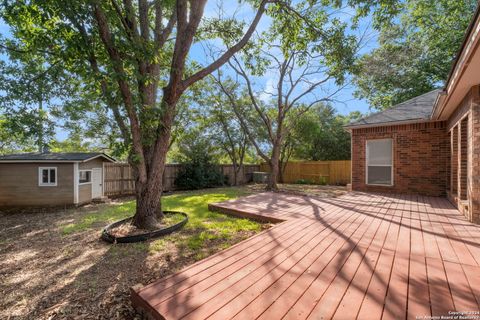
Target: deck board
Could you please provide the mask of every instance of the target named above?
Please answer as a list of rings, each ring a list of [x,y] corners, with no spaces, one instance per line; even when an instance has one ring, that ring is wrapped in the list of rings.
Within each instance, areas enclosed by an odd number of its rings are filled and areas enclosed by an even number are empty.
[[[132,303],[152,319],[394,319],[434,315],[447,315],[449,311],[479,311],[480,295],[480,226],[469,223],[446,199],[411,195],[353,193],[336,198],[319,198],[270,193],[263,193],[208,206],[213,210],[236,215],[280,223],[270,229],[192,265],[174,274],[143,287],[132,289]]]

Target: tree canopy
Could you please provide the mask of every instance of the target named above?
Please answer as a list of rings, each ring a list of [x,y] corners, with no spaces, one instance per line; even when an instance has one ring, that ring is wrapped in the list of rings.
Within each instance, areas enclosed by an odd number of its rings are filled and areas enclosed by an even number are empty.
[[[447,77],[453,61],[458,51],[473,13],[478,3],[476,0],[440,0],[436,1],[426,0],[409,0],[404,2],[399,14],[395,19],[388,19],[379,25],[379,47],[361,57],[358,63],[359,67],[355,80],[357,89],[356,96],[367,99],[371,107],[377,109],[384,109],[391,106],[442,86]]]
[[[325,104],[317,104],[298,119],[298,123],[288,138],[289,142],[292,146],[292,158],[302,160],[320,161],[335,160],[349,160],[351,147],[350,144],[350,134],[344,130],[343,126],[356,119],[360,118],[361,114],[357,112],[353,112],[347,116],[339,115],[331,105]]]

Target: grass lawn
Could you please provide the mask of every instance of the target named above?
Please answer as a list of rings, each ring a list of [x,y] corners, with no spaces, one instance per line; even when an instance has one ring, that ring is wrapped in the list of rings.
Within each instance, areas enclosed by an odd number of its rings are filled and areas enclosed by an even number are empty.
[[[220,246],[224,248],[231,245],[230,240],[238,237],[239,233],[247,232],[248,233],[261,231],[261,224],[247,219],[241,219],[209,211],[208,203],[219,202],[249,194],[250,192],[243,188],[222,188],[198,191],[191,191],[168,195],[163,198],[163,209],[168,210],[186,212],[189,217],[189,221],[182,231],[161,238],[138,246],[152,252],[161,250],[168,244],[174,243],[178,246],[194,250],[198,260],[209,254],[210,242],[219,239],[223,242]],[[90,213],[70,223],[61,226],[62,233],[66,235],[100,227],[112,222],[131,216],[135,208],[135,201],[131,200],[107,207]]]
[[[145,284],[172,273],[192,263],[253,235],[269,226],[254,221],[232,217],[208,211],[208,203],[232,199],[255,191],[242,187],[212,189],[171,194],[163,198],[163,210],[183,211],[189,215],[189,222],[182,230],[162,238],[142,243],[109,245],[99,239],[100,231],[106,224],[132,215],[135,207],[134,200],[117,201],[107,205],[92,205],[80,208],[54,212],[0,214],[0,277],[2,281],[0,285],[0,318],[11,316],[20,319],[61,319],[65,318],[98,319],[131,319],[136,316],[129,303],[129,287],[139,283]]]

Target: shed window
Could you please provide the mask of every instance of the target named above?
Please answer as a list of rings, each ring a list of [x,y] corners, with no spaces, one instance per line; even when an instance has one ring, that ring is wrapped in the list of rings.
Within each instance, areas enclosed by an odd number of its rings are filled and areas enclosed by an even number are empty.
[[[372,185],[384,185],[389,186],[393,185],[393,144],[392,139],[380,139],[376,140],[368,140],[366,146],[367,170],[366,179],[366,183]]]
[[[83,171],[79,171],[79,182],[80,184],[87,183],[91,183],[91,175],[92,171],[90,170],[81,170]]]
[[[39,186],[56,186],[57,184],[57,168],[55,167],[40,167],[39,170]]]

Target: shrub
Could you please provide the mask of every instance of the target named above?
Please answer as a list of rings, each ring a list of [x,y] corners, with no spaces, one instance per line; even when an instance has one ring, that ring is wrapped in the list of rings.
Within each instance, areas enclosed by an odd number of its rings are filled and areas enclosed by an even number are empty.
[[[183,157],[181,162],[183,166],[175,180],[175,185],[181,189],[198,189],[222,186],[226,183],[226,178],[222,173],[219,167],[212,162],[215,155],[209,140],[199,137],[195,139],[185,139],[180,147]]]
[[[193,162],[189,163],[185,163],[184,166],[179,173],[175,181],[176,186],[181,189],[198,189],[221,186],[225,184],[225,178],[218,167],[214,165],[207,162]]]
[[[295,181],[295,184],[312,184],[312,182],[310,180],[306,179],[299,179]]]

